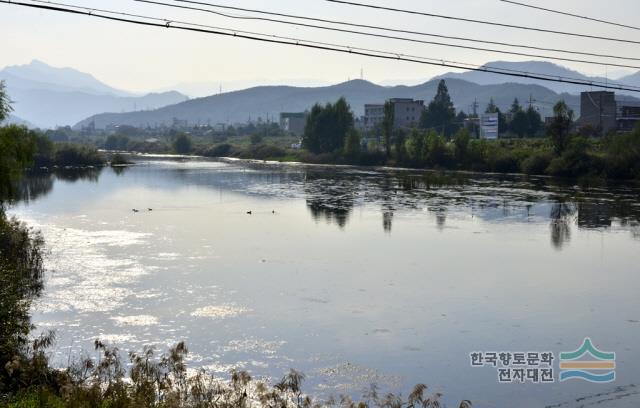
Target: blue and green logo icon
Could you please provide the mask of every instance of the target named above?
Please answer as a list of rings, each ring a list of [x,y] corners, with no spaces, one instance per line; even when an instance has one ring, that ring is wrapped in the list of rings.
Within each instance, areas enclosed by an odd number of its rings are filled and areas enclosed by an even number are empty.
[[[581,346],[575,351],[560,353],[560,381],[565,381],[571,379],[581,379],[596,383],[607,383],[615,380],[616,357],[614,352],[604,352],[597,349],[592,343],[590,338],[585,338]]]

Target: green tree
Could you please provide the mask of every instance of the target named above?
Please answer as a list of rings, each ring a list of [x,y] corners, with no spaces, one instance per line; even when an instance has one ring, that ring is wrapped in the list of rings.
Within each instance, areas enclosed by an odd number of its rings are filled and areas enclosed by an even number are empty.
[[[382,123],[383,144],[387,158],[390,157],[393,131],[395,119],[395,109],[394,104],[390,101],[386,101],[384,105],[384,117]]]
[[[328,103],[324,106],[317,104],[313,106],[306,122],[302,142],[303,147],[313,153],[324,153],[333,152],[344,148],[347,132],[353,128],[354,120],[353,114],[350,107],[344,98],[340,98],[335,104]]]
[[[0,203],[13,192],[14,183],[22,174],[23,170],[31,164],[36,150],[35,137],[35,132],[30,130],[23,126],[9,125],[10,126],[0,127]]]
[[[464,167],[467,161],[470,138],[469,130],[465,129],[460,129],[455,135],[453,139],[454,145],[454,153],[456,161],[459,167]]]
[[[438,85],[438,88],[435,96],[421,116],[421,127],[427,129],[434,129],[446,137],[448,137],[455,132],[456,128],[455,119],[456,114],[454,106],[449,95],[445,80],[441,80]]]
[[[407,141],[406,142],[406,148],[409,159],[413,165],[418,165],[422,164],[424,160],[425,146],[425,137],[423,133],[419,130],[414,128],[411,131]]]
[[[263,141],[263,136],[259,133],[255,133],[250,136],[250,143],[253,145],[257,145],[262,143]]]
[[[573,112],[564,101],[560,101],[553,107],[554,115],[551,122],[547,128],[547,134],[551,141],[554,150],[557,155],[562,154],[569,144],[570,138],[570,129],[573,122]]]
[[[187,154],[191,152],[192,148],[192,140],[188,135],[184,133],[180,133],[173,142],[173,148],[176,153],[181,154]]]
[[[498,112],[498,110],[497,106],[496,106],[493,98],[490,98],[490,100],[485,110],[485,113],[494,113]]]
[[[114,134],[109,136],[108,136],[104,144],[104,148],[108,150],[127,150],[130,140],[128,137],[122,134]]]
[[[527,113],[520,108],[512,114],[511,123],[510,121],[509,127],[511,131],[521,138],[525,136],[528,132],[529,128],[529,119]]]
[[[510,113],[515,114],[520,111],[522,110],[522,108],[517,97],[516,99],[515,97],[510,110]]]
[[[353,160],[357,158],[360,153],[361,149],[361,139],[360,135],[358,131],[354,129],[350,129],[347,133],[344,149],[344,153],[347,158]]]
[[[530,136],[535,136],[540,130],[542,126],[542,121],[541,116],[537,110],[530,105],[526,112],[527,116],[527,121],[528,125],[527,134]]]
[[[406,133],[404,129],[399,129],[394,132],[394,136],[393,138],[395,147],[395,151],[396,157],[398,162],[403,162],[406,158],[407,154],[406,149]]]
[[[0,123],[4,121],[12,110],[11,102],[6,92],[6,86],[4,81],[0,81]]]

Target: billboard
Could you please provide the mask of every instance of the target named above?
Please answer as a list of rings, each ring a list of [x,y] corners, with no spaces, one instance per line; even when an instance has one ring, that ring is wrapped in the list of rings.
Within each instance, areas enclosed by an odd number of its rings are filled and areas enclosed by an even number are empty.
[[[499,121],[499,115],[496,111],[496,113],[486,113],[481,115],[480,120],[480,137],[484,139],[498,139]]]

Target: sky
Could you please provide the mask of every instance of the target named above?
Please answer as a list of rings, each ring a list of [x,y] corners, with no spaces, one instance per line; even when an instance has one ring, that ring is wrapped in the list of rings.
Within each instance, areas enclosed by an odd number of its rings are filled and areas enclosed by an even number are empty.
[[[180,83],[183,88],[222,87],[240,88],[244,85],[268,84],[315,85],[331,84],[362,77],[373,82],[387,84],[415,84],[452,69],[357,56],[160,28],[138,26],[86,17],[25,8],[16,5],[0,4],[0,67],[24,64],[36,58],[53,66],[70,67],[90,73],[100,80],[116,88],[137,92],[172,89]],[[333,3],[323,0],[200,0],[235,6],[427,32],[574,50],[640,57],[640,45],[626,44],[518,30],[368,9]],[[245,21],[194,11],[187,11],[129,0],[65,0],[72,4],[216,26],[409,54],[481,65],[489,61],[501,60],[518,61],[530,58],[384,39],[255,21]],[[363,0],[360,2],[477,19],[481,19],[596,35],[640,40],[640,31],[576,19],[521,7],[495,0]],[[583,0],[521,0],[536,5],[634,25],[640,15],[640,2],[636,0],[587,1]],[[619,76],[621,68],[566,62],[557,63],[587,74],[612,77]],[[248,15],[242,12],[232,12],[237,15]],[[157,0],[169,3],[173,0]],[[456,43],[461,41],[441,40]]]

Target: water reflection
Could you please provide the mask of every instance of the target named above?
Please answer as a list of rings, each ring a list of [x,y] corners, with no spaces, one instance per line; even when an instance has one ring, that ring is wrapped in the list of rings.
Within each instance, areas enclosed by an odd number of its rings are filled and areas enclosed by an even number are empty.
[[[551,242],[556,249],[562,249],[565,243],[569,243],[571,236],[571,232],[570,223],[575,217],[577,211],[576,207],[573,203],[569,203],[560,201],[553,204],[551,208],[550,217],[551,221],[550,225],[551,233]]]
[[[181,160],[143,163],[139,166],[112,168],[122,183],[132,183],[123,175],[145,173],[152,177],[174,185],[192,185],[250,195],[283,199],[304,199],[311,217],[317,222],[321,221],[336,225],[340,229],[347,228],[354,209],[360,206],[380,211],[383,231],[392,234],[394,219],[400,214],[414,214],[424,212],[433,215],[435,227],[443,231],[450,217],[468,216],[489,223],[514,223],[549,222],[551,244],[555,249],[562,249],[570,242],[572,225],[582,229],[621,229],[629,232],[638,240],[640,219],[640,188],[624,186],[577,186],[566,182],[548,179],[463,173],[402,171],[326,167],[322,166],[295,166],[259,163],[224,163],[212,161]],[[17,194],[19,200],[33,200],[51,191],[55,180],[70,182],[83,181],[98,182],[102,169],[61,169],[51,174],[33,174],[22,181]]]
[[[129,351],[183,337],[194,348],[194,364],[222,371],[246,367],[260,376],[274,376],[292,365],[308,373],[315,392],[330,381],[318,377],[324,368],[365,366],[410,379],[447,384],[446,395],[497,399],[495,406],[507,406],[521,392],[539,406],[585,394],[571,391],[559,396],[555,390],[496,389],[494,374],[487,372],[488,381],[473,377],[459,383],[469,349],[501,347],[516,349],[558,344],[558,351],[574,347],[573,334],[607,340],[610,332],[623,341],[615,351],[632,348],[638,306],[633,290],[638,284],[633,254],[640,238],[639,189],[617,186],[584,187],[538,179],[471,174],[202,161],[164,162],[146,160],[119,174],[106,169],[98,177],[59,177],[53,174],[34,179],[22,196],[41,201],[18,209],[17,214],[44,232],[52,249],[49,266],[52,272],[35,323],[64,328],[61,344],[73,344],[72,348],[59,350],[60,361],[98,335]],[[626,368],[638,362],[637,355],[626,356]],[[604,288],[599,279],[605,271],[609,282]],[[131,213],[131,208],[149,208],[154,210]]]
[[[314,172],[307,172],[305,180],[304,188],[307,206],[312,216],[316,222],[323,219],[329,223],[334,223],[341,228],[345,227],[347,223],[354,205],[358,191],[350,181],[344,179],[338,180],[321,175]]]

